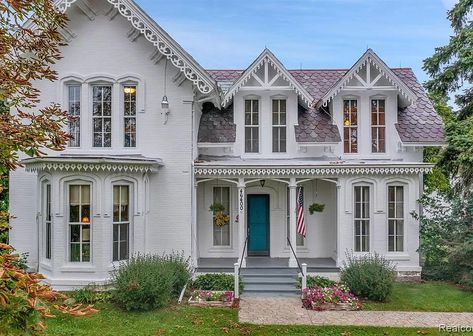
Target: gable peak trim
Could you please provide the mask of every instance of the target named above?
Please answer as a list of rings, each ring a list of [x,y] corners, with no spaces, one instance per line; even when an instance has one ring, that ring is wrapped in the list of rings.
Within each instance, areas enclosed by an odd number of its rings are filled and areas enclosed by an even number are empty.
[[[202,94],[208,94],[216,89],[216,84],[211,78],[191,57],[186,57],[184,50],[179,50],[180,48],[162,29],[144,14],[140,8],[126,0],[105,0],[117,9],[119,13],[131,23],[134,28],[141,32],[142,35],[158,49],[160,53],[164,56],[190,80]],[[56,2],[56,6],[61,12],[65,12],[78,0],[60,0]]]

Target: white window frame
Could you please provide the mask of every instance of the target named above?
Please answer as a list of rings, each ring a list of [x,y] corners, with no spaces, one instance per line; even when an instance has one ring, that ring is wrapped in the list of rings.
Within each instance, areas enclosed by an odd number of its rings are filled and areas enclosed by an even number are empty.
[[[121,124],[122,129],[121,134],[122,132],[122,146],[126,149],[133,149],[137,147],[137,139],[138,135],[137,126],[138,97],[139,91],[138,93],[139,88],[137,83],[133,82],[126,82],[121,84],[121,104],[122,126]],[[135,125],[135,133],[134,131],[135,140],[134,145],[130,146],[126,146],[126,134],[134,134],[131,132],[126,132],[126,124],[127,120],[132,120],[133,118]],[[134,88],[135,90],[134,95],[135,99],[134,104],[135,102],[134,114],[126,115],[126,104],[133,101],[127,101],[127,95],[131,94],[124,91],[128,88]]]
[[[52,259],[52,190],[50,181],[43,184],[43,203],[42,207],[43,211],[44,231],[44,258],[49,261]]]
[[[371,153],[376,154],[386,154],[386,145],[387,139],[386,134],[387,130],[386,125],[386,105],[387,101],[385,97],[370,97],[370,123],[371,127],[370,131],[371,139]],[[382,112],[384,115],[384,124],[382,125],[379,124],[380,115],[379,108],[379,104],[380,100],[384,102],[384,112]],[[380,135],[379,130],[384,128],[384,150],[382,151],[379,150],[379,143]],[[376,113],[378,125],[373,125],[373,101],[377,101],[377,109]],[[374,143],[375,139],[377,142],[377,151],[373,150]],[[373,136],[373,132],[376,128],[376,140]]]
[[[67,100],[68,112],[69,116],[75,117],[75,120],[70,120],[68,123],[68,131],[71,136],[73,136],[71,129],[71,125],[76,123],[79,125],[75,128],[78,133],[75,133],[76,137],[69,139],[68,143],[68,147],[73,148],[81,148],[81,123],[82,101],[81,97],[82,93],[82,84],[78,83],[70,83],[66,84],[67,94]],[[72,114],[71,107],[72,103],[79,103],[78,113]],[[74,99],[71,100],[71,89],[78,89],[78,97],[76,97],[76,93],[74,90]]]
[[[244,121],[244,132],[243,136],[244,138],[244,153],[249,154],[261,153],[261,132],[260,128],[261,118],[261,106],[259,98],[251,97],[246,97],[244,100],[244,105],[243,107],[244,111],[243,115]],[[251,129],[251,150],[247,151],[247,140],[246,133],[247,129]],[[259,134],[256,138],[257,144],[257,150],[254,150],[253,146],[253,142],[255,139],[253,132],[255,128]],[[251,102],[251,108],[249,112],[246,111],[246,104],[247,100]],[[246,114],[250,112],[250,124],[247,124],[246,119]],[[254,115],[256,114],[258,119],[258,123],[253,123]],[[258,111],[256,112],[254,111],[254,107],[255,101]]]
[[[232,209],[231,187],[227,185],[213,185],[211,191],[212,189],[212,204],[216,202],[215,197],[215,188],[224,188],[228,189],[228,205],[226,209],[225,213],[230,216],[230,222],[225,226],[228,226],[228,244],[216,244],[215,238],[216,230],[216,226],[213,220],[213,212],[212,215],[212,246],[218,248],[227,248],[231,247],[232,243],[232,227],[231,223],[232,223],[231,217]],[[222,191],[220,194],[220,198],[219,202],[223,204],[222,199]],[[220,230],[221,241],[223,241],[222,236],[222,228],[219,228]]]
[[[372,249],[372,226],[373,202],[372,198],[373,192],[373,187],[369,184],[362,183],[353,185],[353,190],[352,188],[353,196],[353,201],[352,199],[353,207],[353,249],[354,253],[369,253]],[[369,196],[368,205],[368,217],[356,217],[356,208],[357,204],[356,193],[356,188],[368,188],[368,198]],[[362,229],[363,221],[367,221],[368,235],[362,235],[363,230]],[[368,250],[363,250],[363,237],[368,236],[367,242],[368,246]],[[361,195],[360,205],[360,214],[362,214],[362,206],[361,206],[364,202],[363,195],[363,190],[361,190],[360,197]],[[357,221],[360,221],[360,234],[358,235],[356,231],[356,227]],[[356,249],[356,241],[358,238],[360,241],[360,249],[358,252]]]
[[[343,154],[350,154],[355,155],[360,153],[360,138],[359,134],[360,124],[360,103],[358,97],[343,97],[342,102],[342,120],[343,136],[342,134],[343,140]],[[354,127],[352,124],[352,114],[351,110],[353,101],[356,102],[356,124]],[[350,110],[349,113],[349,117],[348,121],[351,123],[346,125],[345,114],[345,109],[344,111],[346,101],[348,101]],[[352,147],[353,147],[351,140],[353,129],[356,131],[356,151],[353,151]],[[348,129],[349,133],[348,140],[349,147],[349,151],[345,151],[345,144],[346,140],[345,133],[345,129]]]
[[[91,85],[91,110],[92,126],[91,130],[92,136],[92,148],[109,148],[113,147],[113,126],[114,104],[114,87],[113,83],[103,82],[99,82]],[[99,87],[109,87],[111,92],[110,97],[110,115],[104,116],[103,111],[103,105],[105,102],[103,99],[103,94],[100,102],[102,106],[102,111],[101,115],[94,115],[94,105],[95,103],[94,90]],[[102,120],[102,129],[100,133],[102,136],[101,143],[100,147],[95,145],[95,134],[100,132],[95,132],[94,124],[95,120]],[[106,133],[110,133],[110,146],[104,146],[104,136]],[[110,119],[110,132],[104,132],[106,119]]]
[[[272,121],[272,153],[287,153],[287,98],[272,98],[271,101],[271,105],[272,115],[271,113]],[[277,132],[277,147],[276,150],[274,146],[275,138],[274,133],[275,129]],[[284,101],[285,109],[284,113],[281,110],[281,102]],[[283,141],[281,138],[281,132],[283,129],[285,132],[285,137]],[[277,102],[278,108],[276,112],[274,109],[274,103]],[[284,119],[284,123],[281,122],[281,115],[283,114],[285,115]],[[275,113],[277,116],[277,123],[274,123]],[[281,148],[284,142],[284,150],[281,150]]]
[[[112,240],[112,249],[111,254],[112,258],[112,262],[118,262],[124,260],[128,260],[132,254],[132,250],[133,214],[134,214],[133,209],[133,186],[131,183],[121,182],[116,182],[112,184],[112,216],[111,214],[112,222],[112,232],[111,236]],[[115,222],[114,215],[114,197],[115,187],[120,187],[120,192],[122,187],[128,187],[128,221],[121,221]],[[118,241],[118,246],[117,250],[118,254],[118,259],[114,259],[114,244],[115,246],[114,233],[115,227],[122,224],[128,224],[128,247],[127,258],[120,258],[120,238]],[[121,202],[121,192],[120,193],[120,204]],[[121,214],[118,215],[121,216]]]
[[[387,240],[386,249],[388,253],[393,254],[399,253],[401,254],[406,252],[406,221],[407,199],[407,185],[399,183],[392,183],[387,185],[386,192],[387,193],[386,198],[386,211],[387,225],[386,230],[387,236],[386,234]],[[399,188],[403,188],[403,202],[402,206],[403,210],[403,218],[391,217],[389,215],[389,191],[390,187]],[[403,249],[399,251],[396,247],[397,243],[396,237],[398,236],[396,233],[397,230],[395,226],[394,243],[395,249],[390,251],[389,246],[389,242],[390,236],[389,231],[390,221],[393,220],[402,220],[403,222],[402,238]],[[396,202],[396,191],[395,193],[395,204]],[[396,207],[394,210],[394,214],[396,214]]]
[[[66,208],[67,214],[67,253],[66,253],[68,262],[74,264],[92,264],[93,252],[93,184],[89,182],[85,181],[80,181],[66,184],[67,196]],[[89,186],[89,201],[90,205],[89,224],[84,224],[80,218],[80,222],[71,222],[70,215],[70,191],[72,186]],[[79,240],[80,250],[80,261],[72,261],[71,248],[72,244],[71,239],[71,226],[78,225],[80,226],[80,236]],[[82,261],[82,244],[83,246],[82,237],[82,225],[89,225],[90,229],[89,235],[90,235],[89,239],[90,251],[89,261]],[[80,205],[82,201],[81,192],[79,197]]]

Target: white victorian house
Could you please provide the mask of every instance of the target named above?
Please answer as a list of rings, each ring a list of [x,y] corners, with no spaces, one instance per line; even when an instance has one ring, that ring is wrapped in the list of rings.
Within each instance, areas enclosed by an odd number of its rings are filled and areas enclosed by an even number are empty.
[[[29,266],[44,274],[47,282],[62,290],[91,283],[107,283],[113,264],[136,253],[163,253],[180,250],[190,257],[198,272],[229,271],[237,261],[242,269],[263,268],[296,269],[302,261],[308,264],[309,272],[336,275],[348,253],[359,255],[375,251],[394,261],[400,275],[418,275],[421,269],[419,262],[419,224],[409,213],[420,210],[417,202],[423,191],[423,175],[432,168],[423,162],[422,147],[440,145],[443,141],[443,124],[410,68],[389,68],[372,50],[367,50],[350,69],[289,70],[266,48],[246,70],[205,70],[132,0],[60,0],[56,5],[70,17],[68,28],[60,32],[69,45],[62,48],[63,58],[55,66],[60,78],[57,82],[37,82],[43,104],[58,102],[75,118],[69,125],[72,138],[66,150],[38,158],[25,158],[24,167],[11,173],[11,243],[21,252],[29,252]],[[296,230],[298,195],[303,199],[306,236],[299,235]],[[230,218],[223,226],[216,225],[209,207],[219,203]],[[324,210],[310,214],[309,208],[315,205]]]

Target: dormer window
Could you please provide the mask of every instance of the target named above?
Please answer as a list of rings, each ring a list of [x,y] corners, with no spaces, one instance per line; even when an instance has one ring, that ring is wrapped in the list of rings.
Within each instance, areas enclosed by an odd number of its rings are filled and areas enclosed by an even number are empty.
[[[343,107],[343,119],[344,141],[344,153],[358,153],[358,120],[357,99],[345,99]]]
[[[384,99],[371,99],[371,122],[372,152],[374,153],[385,153],[385,101]]]
[[[98,85],[93,87],[93,147],[111,147],[112,131],[112,86],[108,85]]]
[[[250,100],[245,100],[245,153],[259,153],[259,100],[252,99]]]
[[[286,152],[286,130],[286,99],[273,99],[272,102],[272,148],[273,152]]]

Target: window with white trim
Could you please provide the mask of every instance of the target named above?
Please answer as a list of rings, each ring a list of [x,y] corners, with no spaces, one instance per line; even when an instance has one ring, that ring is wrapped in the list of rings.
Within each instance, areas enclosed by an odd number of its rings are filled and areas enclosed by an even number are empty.
[[[98,85],[93,87],[93,147],[111,147],[112,137],[112,86],[108,85]]]
[[[388,186],[388,252],[404,252],[404,186]]]
[[[127,85],[123,87],[124,101],[124,147],[136,147],[136,97],[137,87],[132,85]]]
[[[113,261],[125,260],[129,258],[130,242],[130,189],[128,185],[114,185],[113,188]]]
[[[357,99],[347,99],[343,101],[343,120],[344,142],[344,153],[358,153],[358,120]]]
[[[370,186],[355,186],[354,189],[354,252],[369,252],[370,248]]]
[[[222,226],[218,226],[213,221],[213,246],[230,246],[230,222]],[[224,208],[224,214],[229,216],[230,212],[230,187],[225,186],[221,187],[217,186],[213,188],[213,204],[220,203]]]
[[[272,148],[273,152],[286,152],[286,139],[287,135],[286,120],[286,99],[273,99],[272,102]]]
[[[69,226],[69,258],[71,262],[91,262],[91,186],[87,184],[82,185],[69,185],[69,214],[68,218]]]
[[[372,148],[372,153],[385,153],[385,142],[386,140],[385,135],[386,131],[385,122],[385,99],[371,99],[371,126]]]
[[[45,242],[44,246],[45,252],[45,259],[51,259],[52,249],[52,225],[51,202],[51,185],[46,183],[44,193],[44,224]]]
[[[69,124],[69,134],[72,136],[69,140],[69,147],[80,147],[80,136],[81,112],[81,85],[68,85],[68,113],[70,117]]]
[[[286,235],[285,242],[286,240],[286,245],[289,245],[287,238],[290,238],[290,189],[291,188],[287,187],[286,197],[287,203],[286,207],[287,211],[286,212],[286,219],[287,217],[286,224]],[[304,246],[305,244],[305,240],[306,238],[302,235],[298,233],[296,233],[296,246]],[[304,191],[303,187],[299,187],[302,188],[302,193],[304,196]],[[297,221],[297,217],[296,215],[296,219]]]
[[[259,153],[259,100],[245,100],[245,153]]]

